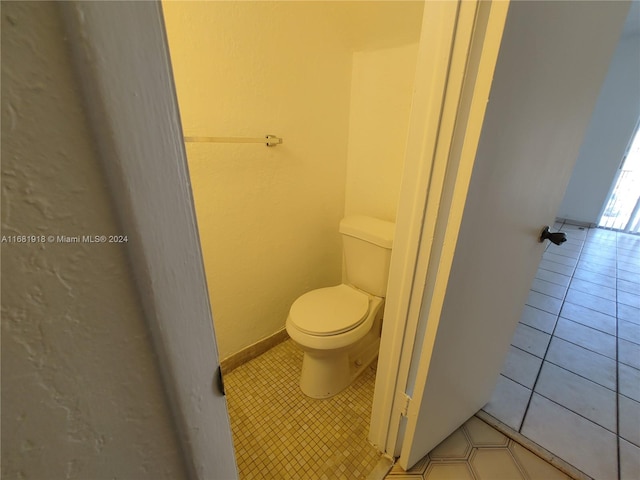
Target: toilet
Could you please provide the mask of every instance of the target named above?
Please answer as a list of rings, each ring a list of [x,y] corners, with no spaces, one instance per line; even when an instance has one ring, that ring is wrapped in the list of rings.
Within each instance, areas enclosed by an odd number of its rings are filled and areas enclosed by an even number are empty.
[[[331,397],[346,388],[376,357],[379,349],[384,299],[386,292],[395,224],[375,218],[363,216],[350,216],[341,220],[339,230],[343,237],[343,247],[346,275],[346,282],[336,286],[318,289],[305,293],[292,304],[286,323],[286,330],[290,337],[304,352],[300,385],[302,392],[309,397],[321,399]]]

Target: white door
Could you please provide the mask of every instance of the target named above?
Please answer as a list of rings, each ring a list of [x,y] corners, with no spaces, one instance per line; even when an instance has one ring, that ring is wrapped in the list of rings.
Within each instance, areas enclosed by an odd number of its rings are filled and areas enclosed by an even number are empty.
[[[400,455],[400,466],[409,468],[489,401],[545,245],[537,241],[542,227],[553,222],[630,4],[619,2],[511,2],[505,19],[499,1],[472,6],[464,1],[458,11],[445,97],[427,194],[412,295],[408,301],[405,343],[400,354],[398,380],[395,390],[386,450]],[[468,15],[474,15],[474,30],[470,32],[464,84],[456,84],[456,44],[464,38]],[[491,49],[502,35],[497,63],[492,73]],[[486,110],[473,102],[486,100],[486,81],[494,74]],[[479,143],[473,139],[482,126]],[[446,118],[452,108],[454,120]],[[412,311],[416,318],[412,327]]]

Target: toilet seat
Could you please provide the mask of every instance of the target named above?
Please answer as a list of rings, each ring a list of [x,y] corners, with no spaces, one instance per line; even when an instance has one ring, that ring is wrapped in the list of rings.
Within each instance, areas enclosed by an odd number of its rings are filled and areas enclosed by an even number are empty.
[[[337,286],[318,289],[307,293],[298,298],[292,305],[289,316],[291,321],[297,329],[309,335],[322,336],[336,335],[353,329],[366,320],[369,309],[369,297],[353,288],[343,284]]]

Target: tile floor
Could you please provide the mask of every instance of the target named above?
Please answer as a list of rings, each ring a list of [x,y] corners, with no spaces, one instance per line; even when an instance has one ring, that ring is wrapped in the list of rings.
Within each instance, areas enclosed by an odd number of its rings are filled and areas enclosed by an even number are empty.
[[[434,449],[411,469],[406,472],[396,465],[385,478],[389,480],[557,480],[571,478],[527,449],[507,437],[480,419],[474,416]]]
[[[492,399],[483,410],[594,479],[613,480],[640,479],[640,236],[597,229],[583,229],[568,225],[555,225],[556,229],[567,232],[568,241],[560,247],[550,244],[544,254]]]
[[[366,369],[351,386],[331,399],[315,400],[304,396],[299,389],[298,381],[302,360],[302,352],[291,340],[287,340],[257,358],[235,369],[224,377],[237,463],[241,479],[288,479],[347,480],[364,479],[374,468],[380,457],[377,451],[367,440],[375,378],[374,368]]]
[[[367,369],[348,389],[329,400],[314,400],[304,396],[299,389],[298,382],[302,353],[291,340],[287,340],[260,356],[225,375],[225,385],[240,479],[363,480],[375,470],[375,478],[383,477],[376,467],[381,457],[367,440],[375,377],[375,368]],[[463,480],[467,479],[550,480],[569,478],[554,467],[504,435],[477,417],[473,417],[406,473],[396,466],[385,478],[389,480],[418,479],[436,480],[441,479]]]

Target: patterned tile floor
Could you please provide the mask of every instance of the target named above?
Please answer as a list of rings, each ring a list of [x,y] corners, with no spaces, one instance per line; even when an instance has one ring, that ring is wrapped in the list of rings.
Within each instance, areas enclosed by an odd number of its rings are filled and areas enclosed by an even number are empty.
[[[331,399],[315,400],[304,396],[299,389],[298,381],[302,362],[302,351],[290,340],[286,340],[259,357],[235,369],[225,376],[225,386],[238,467],[241,479],[283,479],[353,480],[365,478],[379,460],[379,453],[367,441],[375,377],[374,368],[366,369],[351,386]]]
[[[241,479],[362,480],[375,468],[380,456],[367,440],[375,377],[375,368],[367,369],[349,388],[329,400],[313,400],[303,395],[299,389],[298,382],[302,353],[291,340],[287,340],[255,359],[237,368],[224,377],[237,461]],[[474,416],[407,473],[395,466],[386,478],[390,480],[413,479],[442,479],[463,480],[467,479],[550,480],[568,478],[554,467],[511,440],[478,418]]]
[[[551,480],[567,479],[571,478],[519,444],[510,439],[477,417],[473,417],[434,449],[411,469],[405,472],[399,466],[394,466],[391,471],[385,478],[389,480]]]
[[[484,408],[486,412],[592,478],[607,480],[640,480],[640,236],[597,229],[583,229],[568,225],[555,225],[567,233],[568,241],[561,246],[550,245],[544,254],[491,402]]]

